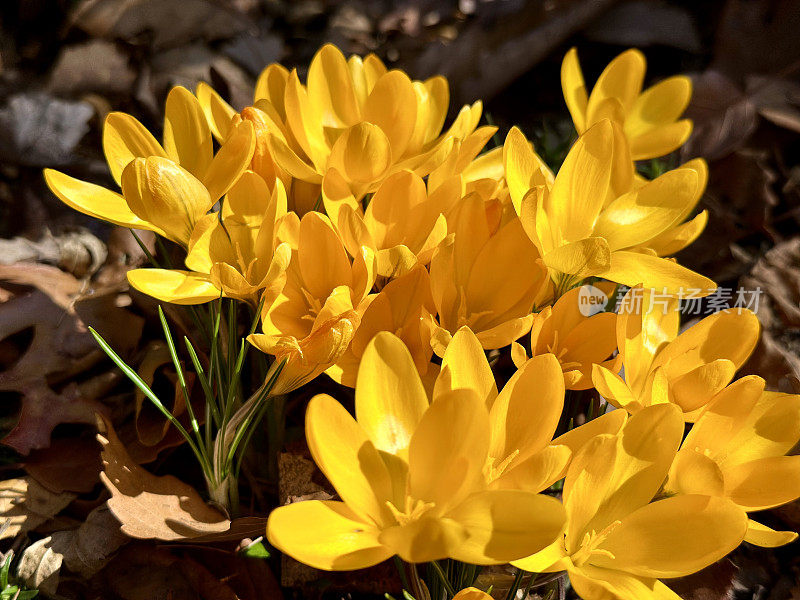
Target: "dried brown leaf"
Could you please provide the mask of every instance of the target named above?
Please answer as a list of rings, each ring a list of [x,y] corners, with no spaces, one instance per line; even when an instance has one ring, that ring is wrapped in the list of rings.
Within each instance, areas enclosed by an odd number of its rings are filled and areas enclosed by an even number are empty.
[[[99,477],[111,493],[108,506],[122,525],[122,531],[132,538],[172,541],[229,531],[231,522],[216,509],[205,503],[194,488],[170,475],[155,476],[138,466],[132,459],[107,420],[103,419],[101,426],[104,432],[98,439],[103,447],[102,456],[104,470]]]
[[[29,475],[39,483],[54,493],[65,492],[90,493],[99,482],[99,473],[102,467],[100,459],[100,446],[94,438],[78,438],[66,438],[53,440],[48,448],[32,451],[25,461],[25,468]]]
[[[12,538],[21,533],[33,530],[52,518],[68,505],[76,496],[70,493],[54,493],[45,488],[30,477],[8,480],[0,483],[0,518],[10,523],[0,534],[0,539]]]
[[[50,596],[55,595],[59,581],[59,572],[64,558],[53,546],[53,541],[51,537],[46,537],[35,542],[26,548],[20,557],[17,569],[17,575],[27,587],[37,589],[45,595]]]
[[[60,531],[53,534],[51,547],[57,552],[63,556],[63,564],[71,571],[88,579],[105,566],[117,550],[129,541],[128,537],[121,532],[119,522],[105,505],[101,505],[90,513],[85,521],[76,529],[65,531]]]

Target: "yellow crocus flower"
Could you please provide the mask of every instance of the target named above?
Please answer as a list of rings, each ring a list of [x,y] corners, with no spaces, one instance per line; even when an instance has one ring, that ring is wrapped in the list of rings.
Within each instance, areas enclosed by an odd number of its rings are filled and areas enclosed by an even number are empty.
[[[492,596],[474,587],[469,587],[461,590],[457,592],[453,599],[454,600],[492,600]]]
[[[536,356],[521,367],[498,393],[494,376],[479,340],[468,327],[462,327],[454,335],[443,357],[440,373],[436,380],[432,395],[434,404],[438,398],[455,390],[471,390],[482,400],[489,412],[491,431],[488,457],[483,471],[486,483],[492,489],[519,489],[534,492],[545,490],[563,476],[571,455],[570,447],[552,441],[564,407],[564,381],[557,359],[551,354]]]
[[[327,373],[337,382],[350,387],[355,387],[360,362],[366,348],[374,336],[381,331],[389,331],[399,337],[411,353],[419,375],[426,383],[431,385],[439,369],[431,362],[432,352],[430,341],[435,310],[432,299],[428,271],[420,264],[408,273],[389,282],[380,292],[369,299],[369,304],[363,313],[359,326],[347,351]]]
[[[295,239],[289,242],[295,244],[286,274],[286,282],[276,299],[263,307],[261,319],[261,333],[252,335],[247,339],[263,351],[276,356],[291,351],[304,372],[308,373],[309,353],[313,349],[314,356],[325,356],[325,362],[313,362],[315,376],[332,366],[346,350],[360,322],[360,318],[369,302],[368,295],[374,283],[374,257],[370,249],[365,248],[351,261],[328,218],[320,213],[311,211],[302,217]]]
[[[796,500],[800,495],[800,456],[785,456],[800,440],[800,396],[764,391],[764,380],[755,376],[748,376],[734,382],[721,391],[703,410],[684,441],[671,467],[666,488],[669,492],[685,494],[701,493],[726,497],[746,512],[765,510]],[[776,531],[750,518],[745,541],[764,547],[777,547],[791,542],[799,536],[794,531]]]
[[[519,130],[513,129],[507,137],[504,150],[506,173],[512,200],[527,233],[536,246],[555,280],[567,289],[585,277],[596,276],[629,286],[640,284],[674,294],[694,290],[707,295],[717,287],[711,280],[660,256],[693,240],[705,224],[704,217],[691,221],[687,232],[683,221],[698,201],[705,187],[706,177],[704,165],[698,161],[670,171],[650,182],[635,184],[627,141],[618,126],[605,118],[588,130],[575,142],[550,186],[545,168]]]
[[[615,333],[617,314],[610,312],[602,312],[589,316],[581,312],[580,303],[583,288],[574,288],[558,299],[552,307],[546,307],[536,314],[531,329],[531,342],[532,357],[552,352],[558,359],[564,374],[567,389],[580,390],[592,388],[592,365],[599,364],[613,371],[618,370],[618,359],[609,358],[617,348]],[[512,347],[512,358],[519,369],[528,359],[526,351],[519,343],[513,342]],[[610,290],[607,286],[597,285]]]
[[[335,399],[321,394],[310,401],[306,415],[306,436],[312,457],[338,493],[342,501],[302,501],[275,509],[268,518],[267,533],[270,543],[285,553],[313,567],[329,570],[351,570],[372,566],[396,554],[410,564],[450,558],[473,564],[500,564],[549,545],[563,528],[564,512],[556,499],[524,491],[487,489],[482,472],[489,453],[491,424],[486,404],[471,390],[454,390],[429,403],[412,359],[403,343],[389,332],[378,333],[364,352],[355,392],[356,420]]]
[[[125,227],[152,231],[186,247],[195,225],[232,186],[246,169],[256,146],[252,124],[242,124],[231,131],[215,155],[210,131],[196,98],[186,88],[176,87],[171,90],[166,103],[163,147],[134,116],[112,111],[106,118],[103,131],[103,146],[111,174],[122,190],[121,194],[51,169],[45,169],[44,174],[48,186],[59,199],[79,212]]]
[[[692,122],[688,119],[679,119],[689,103],[692,92],[691,80],[684,76],[673,76],[643,91],[642,87],[646,68],[645,56],[637,49],[626,50],[610,62],[601,74],[588,96],[576,49],[572,48],[565,56],[561,70],[561,80],[564,97],[577,131],[582,134],[604,118],[613,118],[621,124],[629,141],[633,160],[643,160],[666,155],[680,147],[688,138],[692,130]]]
[[[375,251],[377,274],[386,277],[397,277],[406,273],[417,264],[427,265],[437,247],[447,235],[447,220],[442,214],[442,207],[451,201],[443,198],[451,192],[457,201],[458,192],[449,188],[443,188],[429,195],[424,181],[420,176],[410,171],[401,171],[386,178],[375,192],[365,210],[352,194],[347,183],[336,171],[326,178],[322,190],[326,211],[341,237],[349,253],[354,256],[363,245]]]
[[[531,313],[534,304],[550,291],[546,268],[538,256],[537,250],[526,236],[519,219],[512,220],[492,235],[490,229],[491,223],[483,199],[476,194],[470,194],[461,200],[452,218],[453,230],[434,255],[430,268],[432,290],[440,325],[435,334],[434,351],[441,356],[451,337],[461,327],[466,325],[475,333],[485,350],[505,347],[529,331],[534,317]]]
[[[188,244],[188,254],[184,262],[189,270],[145,268],[128,272],[128,280],[135,289],[163,301],[181,304],[194,304],[206,302],[223,296],[248,301],[254,306],[259,303],[261,295],[265,293],[265,305],[269,306],[283,288],[286,278],[285,273],[291,257],[291,249],[288,243],[280,243],[277,234],[280,223],[286,216],[286,193],[279,179],[271,192],[261,177],[250,171],[246,171],[225,197],[220,212],[205,215],[197,221]]]
[[[684,424],[679,411],[674,405],[649,406],[628,419],[617,435],[604,434],[591,439],[575,457],[568,469],[564,485],[563,500],[567,516],[565,534],[545,550],[511,564],[532,572],[567,571],[573,588],[584,600],[680,600],[660,579],[684,576],[696,572],[720,559],[739,545],[747,529],[747,516],[728,499],[705,495],[681,495],[651,502],[663,483],[681,440]]]
[[[294,177],[312,184],[320,184],[332,168],[348,183],[355,198],[359,200],[367,193],[373,192],[386,176],[401,169],[409,169],[424,177],[446,158],[455,140],[464,140],[475,132],[482,110],[481,102],[463,108],[448,131],[441,133],[449,102],[448,84],[443,77],[433,77],[423,82],[413,81],[400,70],[388,70],[376,56],[370,55],[363,59],[357,56],[346,59],[336,47],[329,44],[322,47],[311,61],[306,86],[301,83],[295,70],[286,80],[283,102],[288,128],[286,133],[275,131],[270,139],[272,155],[277,164]],[[484,144],[495,128],[483,128],[480,137]]]
[[[743,365],[757,344],[760,326],[756,315],[747,309],[727,309],[708,316],[679,334],[679,300],[673,297],[663,297],[660,304],[649,289],[632,288],[623,301],[617,319],[616,338],[625,378],[601,365],[593,366],[592,379],[595,387],[609,402],[632,413],[652,404],[671,403],[681,408],[687,421],[694,421],[700,410],[731,381],[736,371]]]

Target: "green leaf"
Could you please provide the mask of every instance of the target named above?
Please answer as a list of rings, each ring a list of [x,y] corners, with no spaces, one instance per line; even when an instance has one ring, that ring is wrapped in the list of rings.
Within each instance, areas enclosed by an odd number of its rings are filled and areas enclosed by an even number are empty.
[[[256,541],[248,546],[244,549],[240,551],[240,555],[250,558],[268,559],[271,556],[269,552],[261,541]]]

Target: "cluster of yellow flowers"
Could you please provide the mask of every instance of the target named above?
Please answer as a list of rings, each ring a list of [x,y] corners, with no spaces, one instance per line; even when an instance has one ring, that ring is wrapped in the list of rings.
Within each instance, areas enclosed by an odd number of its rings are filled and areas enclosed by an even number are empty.
[[[795,540],[796,533],[772,530],[747,515],[800,497],[800,456],[785,456],[800,439],[800,397],[764,391],[762,378],[734,376],[756,345],[760,326],[754,314],[744,309],[721,311],[679,333],[680,297],[690,290],[715,291],[715,283],[668,258],[697,239],[707,223],[706,211],[690,218],[707,184],[707,164],[698,158],[648,181],[636,172],[636,161],[665,156],[686,142],[692,123],[680,119],[692,93],[686,77],[673,77],[642,91],[646,61],[633,49],[613,59],[588,93],[574,49],[562,65],[562,87],[578,136],[558,172],[551,171],[519,129],[511,129],[502,147],[483,151],[497,128],[479,125],[482,103],[463,107],[448,130],[443,130],[449,107],[448,83],[441,76],[417,82],[373,56],[348,58],[330,44],[316,53],[303,84],[295,71],[271,64],[257,81],[253,104],[237,113],[209,85],[173,89],[167,98],[162,145],[132,116],[112,112],[106,120],[102,145],[120,193],[49,170],[44,174],[52,191],[74,209],[122,226],[153,232],[185,248],[185,269],[141,268],[128,273],[131,286],[162,301],[197,305],[226,296],[260,308],[260,330],[246,339],[284,365],[272,394],[287,393],[323,373],[355,391],[355,417],[327,394],[312,398],[306,414],[306,439],[314,459],[341,500],[300,502],[277,508],[269,517],[268,538],[275,547],[306,564],[329,570],[361,569],[397,555],[409,564],[451,559],[474,565],[510,563],[534,574],[566,570],[576,593],[588,600],[678,599],[660,580],[694,573],[725,556],[743,541],[773,547]],[[562,434],[565,394],[595,388],[612,409]],[[583,313],[579,285],[588,281],[610,293],[619,284],[631,288],[617,312]],[[510,355],[516,371],[499,391],[490,361],[501,348]],[[655,293],[670,295],[662,306],[651,301]],[[563,479],[563,494],[545,493]]]

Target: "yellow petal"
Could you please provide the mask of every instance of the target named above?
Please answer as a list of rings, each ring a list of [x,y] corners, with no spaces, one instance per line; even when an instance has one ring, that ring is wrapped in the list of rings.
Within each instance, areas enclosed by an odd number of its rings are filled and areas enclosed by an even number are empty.
[[[341,52],[334,45],[326,44],[315,55],[310,64],[307,81],[308,94],[310,101],[314,104],[322,119],[323,126],[340,128],[352,126],[360,120],[360,111],[355,96],[346,60]]]
[[[491,600],[491,596],[485,592],[473,587],[469,587],[461,590],[454,596],[453,600]]]
[[[574,455],[578,453],[589,440],[599,435],[608,434],[616,435],[621,429],[627,418],[627,413],[623,410],[612,410],[605,414],[569,431],[553,440],[552,445],[563,445],[569,447]]]
[[[785,504],[800,497],[800,456],[779,456],[758,459],[725,469],[725,493],[735,503],[748,511],[764,510]]]
[[[669,256],[678,252],[694,242],[700,235],[706,227],[708,220],[708,211],[704,210],[691,220],[678,226],[668,230],[659,235],[647,242],[647,247],[654,251],[657,256]]]
[[[638,135],[654,129],[659,126],[669,124],[677,120],[688,106],[692,92],[692,80],[685,76],[673,76],[662,81],[644,91],[636,100],[627,116],[625,129],[630,138],[634,138]]]
[[[501,391],[492,405],[490,413],[492,432],[490,455],[499,462],[518,452],[516,461],[522,461],[549,444],[560,419],[564,404],[564,381],[560,365],[553,354],[544,354],[534,357],[515,373]]]
[[[434,392],[434,399],[448,391],[458,389],[471,389],[475,391],[479,398],[483,399],[489,410],[498,393],[494,376],[485,355],[483,348],[473,332],[468,327],[464,326],[457,331],[448,345],[443,357],[440,373],[436,381]]]
[[[265,68],[258,77],[255,87],[254,94],[254,102],[261,100],[266,100],[276,109],[279,115],[285,117],[284,97],[286,85],[289,75],[289,71],[281,65],[276,63],[272,63]]]
[[[669,295],[693,294],[697,297],[701,297],[711,294],[716,288],[716,284],[709,279],[673,261],[646,254],[628,251],[617,251],[611,253],[609,268],[595,274],[606,279],[629,286],[634,286],[641,284],[647,288],[652,288]]]
[[[702,412],[686,437],[683,447],[696,450],[716,459],[728,454],[731,440],[744,428],[748,425],[748,419],[764,390],[765,380],[756,376],[746,376],[737,380],[718,393]],[[786,451],[776,453],[781,455]]]
[[[613,256],[606,240],[600,237],[589,237],[584,239],[558,247],[547,253],[543,257],[545,264],[554,271],[575,276],[581,278],[594,275],[603,274],[604,277],[609,278],[606,274],[613,265]]]
[[[409,450],[409,476],[408,493],[413,498],[432,503],[443,510],[458,504],[483,480],[482,470],[486,462],[490,434],[489,417],[483,400],[470,390],[457,390],[438,397],[424,415],[411,439]]]
[[[668,403],[644,408],[629,418],[617,436],[601,435],[592,439],[575,455],[567,473],[564,485],[564,502],[569,522],[567,545],[571,552],[578,548],[586,532],[605,530],[607,526],[648,503],[659,489],[665,479],[681,440],[684,424],[680,410]]]
[[[582,598],[593,600],[681,600],[681,597],[660,581],[654,578],[638,577],[622,571],[597,567],[590,564],[585,564],[579,568],[568,568],[570,581],[577,594]]]
[[[186,271],[147,268],[128,271],[127,278],[132,287],[145,294],[162,301],[185,305],[190,305],[203,303],[218,299],[221,295],[221,291],[212,282],[209,276],[194,272]]]
[[[428,400],[411,356],[405,344],[393,334],[385,331],[377,334],[368,345],[362,357],[357,379],[355,400],[357,421],[378,449],[396,454],[408,447],[414,430],[428,407]]]
[[[489,490],[472,495],[446,515],[462,525],[469,534],[468,539],[453,551],[451,557],[466,563],[483,565],[504,563],[528,556],[543,549],[550,544],[562,533],[565,519],[564,509],[558,499],[516,490]]]
[[[327,298],[335,287],[351,283],[352,274],[350,261],[340,240],[327,217],[316,211],[305,214],[300,224],[299,245],[297,255],[297,261],[302,275],[304,287],[312,297],[320,299]],[[319,260],[322,256],[326,257],[324,261]]]
[[[458,523],[450,519],[440,519],[429,517],[423,517],[402,526],[398,525],[383,530],[379,537],[380,542],[405,561],[411,563],[420,563],[443,559],[452,555],[453,551],[464,543],[468,535],[467,531]]]
[[[201,82],[197,84],[196,95],[204,113],[210,129],[217,141],[221,142],[227,138],[231,130],[233,118],[237,111],[227,103],[211,86],[204,82]]]
[[[589,101],[590,105],[609,97],[618,99],[626,113],[630,110],[641,91],[646,67],[645,56],[638,49],[630,49],[620,54],[611,61],[600,75],[592,91]]]
[[[518,489],[537,493],[547,489],[565,475],[572,453],[567,446],[550,444],[523,461],[513,463],[495,480],[490,484],[493,489]]]
[[[146,158],[152,156],[167,157],[166,152],[147,129],[135,118],[127,114],[119,112],[110,112],[104,122],[102,145],[111,173],[117,184],[121,184],[121,177],[124,169],[134,158]]]
[[[391,146],[385,133],[377,126],[367,122],[362,122],[346,130],[337,140],[331,150],[328,166],[335,168],[349,180],[356,183],[367,184],[374,182],[386,173],[393,160]]]
[[[681,449],[676,456],[671,468],[666,488],[672,492],[687,494],[724,495],[724,475],[715,461],[689,447]]]
[[[212,135],[203,110],[197,98],[184,87],[178,86],[172,89],[168,95],[166,102],[164,129],[164,147],[170,158],[179,164],[197,178],[202,180],[211,162],[213,154]]]
[[[700,366],[687,373],[669,381],[670,400],[676,403],[685,413],[689,413],[702,407],[706,404],[731,381],[735,373],[735,365],[727,359],[718,359]]]
[[[295,153],[280,136],[271,135],[268,142],[271,154],[277,164],[292,176],[304,181],[314,183],[318,183],[322,182],[322,176],[316,171],[314,167],[308,164]]]
[[[563,239],[569,242],[576,242],[591,235],[594,224],[609,191],[612,159],[614,132],[610,121],[604,120],[589,129],[574,143],[556,177],[551,191],[544,205],[551,226],[560,231]]]
[[[622,408],[631,413],[642,408],[642,404],[630,389],[626,382],[619,375],[600,365],[595,364],[592,368],[592,380],[595,387],[602,397],[618,408]]]
[[[733,465],[761,458],[781,456],[789,452],[800,440],[800,396],[792,394],[783,394],[772,392],[765,392],[760,395],[755,406],[743,421],[739,430],[727,443],[724,465]]]
[[[653,368],[664,365],[668,362],[673,363],[672,369],[679,364],[686,370],[719,359],[731,360],[737,370],[742,366],[754,349],[760,333],[760,324],[754,313],[746,309],[727,309],[708,316],[683,332],[658,353],[653,364]]]
[[[612,202],[601,214],[595,227],[595,235],[607,238],[612,251],[644,244],[664,231],[678,220],[685,211],[685,207],[696,201],[695,190],[698,180],[698,174],[693,169],[675,169],[664,174],[634,191],[626,194]]]
[[[338,402],[326,395],[317,395],[309,403],[306,415],[306,437],[313,459],[350,509],[362,519],[370,519],[379,523],[390,518],[385,502],[392,499],[392,482],[388,471],[377,450],[364,431]]]
[[[675,150],[685,143],[692,131],[692,121],[686,119],[661,126],[630,140],[631,153],[633,160],[645,160],[651,158],[663,156]]]
[[[202,180],[211,198],[214,202],[224,195],[236,182],[249,165],[252,159],[256,141],[252,124],[248,121],[244,121],[236,127],[225,141],[209,165]]]
[[[50,190],[65,204],[80,212],[124,227],[154,231],[158,233],[162,233],[160,228],[154,223],[150,223],[139,218],[129,207],[124,197],[103,187],[76,179],[53,169],[44,169],[45,180]]]
[[[506,138],[502,151],[506,180],[516,213],[520,215],[522,199],[531,188],[540,185],[553,185],[553,176],[542,160],[534,151],[531,144],[518,127],[513,127]]]
[[[189,242],[195,224],[206,214],[213,204],[208,192],[202,183],[178,165],[168,159],[158,157],[136,158],[124,169],[122,176],[122,190],[126,200],[132,211],[144,221],[157,224],[168,238],[185,246]]]
[[[576,50],[575,48],[571,48],[564,57],[561,68],[561,84],[564,97],[578,134],[584,133],[586,127],[586,112],[588,101],[587,93]]]
[[[416,95],[411,81],[406,74],[398,70],[392,70],[383,75],[376,83],[368,97],[364,106],[363,116],[364,120],[376,125],[385,133],[392,151],[392,155],[397,158],[403,156],[408,146],[415,128],[416,118]]]
[[[267,525],[267,536],[271,544],[282,552],[314,568],[332,571],[347,571],[365,568],[386,560],[392,555],[392,551],[382,545],[378,540],[379,531],[372,525],[362,520],[342,502],[314,500],[295,503],[279,507],[270,514]]]
[[[680,495],[649,504],[622,518],[620,523],[610,531],[599,547],[611,554],[597,554],[590,559],[595,566],[621,570],[644,577],[680,577],[696,572],[724,557],[741,543],[747,530],[747,514],[726,498],[697,495]]]
[[[748,528],[744,540],[749,543],[760,547],[771,548],[779,547],[790,543],[794,541],[798,538],[798,533],[791,531],[776,531],[762,524],[750,519],[748,523]]]

